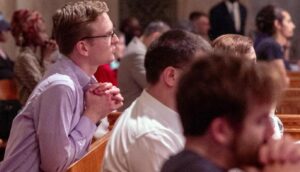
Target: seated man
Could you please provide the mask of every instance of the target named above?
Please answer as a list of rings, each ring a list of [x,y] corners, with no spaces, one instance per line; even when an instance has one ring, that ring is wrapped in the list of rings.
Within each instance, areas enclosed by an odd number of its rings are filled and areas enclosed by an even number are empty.
[[[264,172],[274,172],[285,171],[294,172],[299,171],[299,147],[288,138],[276,141],[272,139],[273,129],[269,114],[273,107],[282,93],[285,86],[282,76],[278,69],[265,63],[258,63],[256,64],[251,61],[246,61],[241,58],[224,55],[210,55],[197,61],[185,75],[180,80],[176,96],[178,112],[179,112],[186,140],[185,148],[183,151],[172,157],[163,165],[162,172],[178,172],[182,171],[197,172],[224,172],[234,167],[245,168],[254,167]]]
[[[95,79],[93,75],[99,65],[111,62],[114,58],[115,45],[119,42],[113,31],[113,25],[107,13],[108,9],[107,5],[103,2],[99,1],[80,1],[71,4],[67,4],[56,12],[53,17],[54,28],[54,36],[58,44],[61,53],[63,57],[48,70],[40,83],[36,87],[23,108],[14,120],[7,146],[4,159],[0,164],[0,171],[28,172],[49,171],[66,171],[70,164],[79,159],[86,153],[96,129],[96,123],[112,111],[118,109],[122,104],[122,98],[117,88],[107,83],[96,83]]]
[[[159,171],[163,162],[172,154],[174,154],[183,149],[184,144],[184,140],[182,132],[182,127],[175,106],[175,92],[179,78],[185,69],[186,70],[195,59],[196,55],[203,54],[211,50],[209,43],[199,36],[188,32],[177,30],[173,30],[165,33],[149,47],[145,60],[146,78],[149,86],[143,92],[119,118],[112,133],[111,139],[107,146],[104,159],[103,171],[111,171],[150,172]]]
[[[214,51],[214,53],[223,54],[227,54],[233,56],[240,57],[246,60],[252,60],[256,61],[256,54],[253,45],[253,41],[248,37],[236,34],[227,34],[220,36],[217,38],[212,42],[212,46]],[[275,105],[271,113],[271,118],[273,122],[274,129],[274,133],[273,137],[276,138],[281,138],[283,134],[283,125],[279,118],[275,115]]]
[[[141,94],[143,90],[147,85],[145,73],[144,60],[145,62],[145,56],[147,49],[153,41],[157,39],[162,34],[170,29],[165,23],[160,21],[152,22],[145,28],[142,37],[134,37],[127,47],[125,51],[125,55],[121,62],[118,70],[118,74],[117,78],[118,82],[121,92],[124,97],[124,105],[118,110],[123,111],[128,107],[129,107],[132,102]]]

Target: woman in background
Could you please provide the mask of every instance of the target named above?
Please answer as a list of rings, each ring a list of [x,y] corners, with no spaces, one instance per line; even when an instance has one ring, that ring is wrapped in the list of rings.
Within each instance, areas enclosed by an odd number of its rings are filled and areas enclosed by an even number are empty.
[[[50,40],[48,35],[46,32],[46,28],[45,23],[40,13],[36,11],[32,11],[25,9],[21,9],[14,12],[12,19],[11,26],[11,31],[16,43],[16,45],[20,47],[20,51],[18,56],[17,56],[14,69],[19,89],[19,96],[22,104],[24,104],[33,90],[34,88],[41,79],[44,72],[46,66],[51,63],[51,55],[57,48],[57,47],[54,41]]]
[[[295,26],[290,15],[287,11],[275,6],[271,5],[267,5],[261,9],[258,13],[256,17],[256,26],[258,31],[261,35],[263,34],[267,36],[257,36],[256,39],[256,43],[255,50],[257,55],[257,59],[260,60],[267,61],[275,65],[279,68],[283,75],[286,75],[286,70],[291,70],[291,66],[289,62],[289,49],[290,45],[289,40],[293,37],[294,33]],[[287,78],[286,82],[288,83],[289,81]]]

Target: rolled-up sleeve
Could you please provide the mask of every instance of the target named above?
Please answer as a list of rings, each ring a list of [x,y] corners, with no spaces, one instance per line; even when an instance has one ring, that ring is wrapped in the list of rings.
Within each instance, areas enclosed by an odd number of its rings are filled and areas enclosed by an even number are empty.
[[[58,85],[50,88],[40,96],[39,105],[36,112],[39,116],[37,128],[37,137],[40,149],[41,162],[40,167],[42,171],[65,171],[69,165],[80,158],[85,154],[96,129],[96,125],[91,120],[86,117],[81,115],[80,119],[76,125],[72,125],[74,118],[74,113],[76,96],[72,89],[65,85]]]

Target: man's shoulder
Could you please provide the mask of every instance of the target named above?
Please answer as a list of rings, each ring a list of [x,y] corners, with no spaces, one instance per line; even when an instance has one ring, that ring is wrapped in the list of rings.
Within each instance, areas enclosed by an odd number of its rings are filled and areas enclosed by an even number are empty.
[[[53,73],[55,74],[51,74],[43,78],[43,80],[39,83],[37,87],[42,89],[43,88],[49,89],[50,88],[57,86],[62,86],[70,88],[73,91],[75,91],[75,87],[76,87],[74,82],[70,76],[63,74],[57,73]],[[59,87],[62,88],[64,87]]]
[[[164,172],[177,172],[184,171],[195,172],[199,171],[206,172],[223,172],[223,170],[216,166],[211,162],[203,157],[191,151],[187,150],[184,150],[179,153],[173,156],[171,156],[169,160],[167,160],[163,167],[161,171]]]
[[[220,12],[218,11],[226,8],[225,2],[221,2],[216,4],[211,8],[211,12]]]
[[[263,39],[259,44],[258,43],[257,49],[261,49],[272,48],[279,48],[280,50],[280,45],[273,39],[275,38],[270,37],[268,38]]]

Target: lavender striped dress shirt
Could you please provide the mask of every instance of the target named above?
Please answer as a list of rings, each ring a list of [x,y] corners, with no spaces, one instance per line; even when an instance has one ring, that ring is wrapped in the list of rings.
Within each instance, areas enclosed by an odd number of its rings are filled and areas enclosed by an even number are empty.
[[[96,129],[96,125],[89,119],[82,115],[84,110],[84,92],[87,85],[95,80],[82,71],[76,64],[66,57],[63,57],[49,69],[41,81],[30,96],[24,107],[14,120],[7,147],[4,160],[0,164],[0,172],[7,172],[9,171],[20,172],[55,171],[65,171],[71,163],[79,159],[85,154]]]

